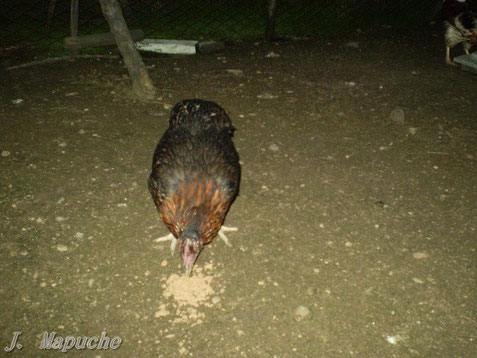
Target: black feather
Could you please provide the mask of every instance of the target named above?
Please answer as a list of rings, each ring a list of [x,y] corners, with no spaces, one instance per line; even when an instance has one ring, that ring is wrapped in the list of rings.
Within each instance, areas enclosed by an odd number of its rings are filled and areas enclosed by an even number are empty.
[[[224,110],[214,102],[193,99],[180,102],[172,109],[168,128],[158,144],[153,157],[152,168],[149,180],[149,189],[158,208],[164,199],[173,195],[177,192],[179,185],[194,180],[211,180],[228,195],[224,199],[232,201],[238,193],[241,173],[238,154],[232,141],[234,128],[229,117]]]

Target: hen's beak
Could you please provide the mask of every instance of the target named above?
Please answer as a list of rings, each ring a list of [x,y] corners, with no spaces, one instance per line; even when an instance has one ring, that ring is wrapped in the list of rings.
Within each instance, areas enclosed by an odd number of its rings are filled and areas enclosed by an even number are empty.
[[[187,274],[191,274],[192,269],[195,262],[199,254],[201,249],[200,245],[197,241],[193,240],[185,240],[183,248],[183,250],[181,254]]]

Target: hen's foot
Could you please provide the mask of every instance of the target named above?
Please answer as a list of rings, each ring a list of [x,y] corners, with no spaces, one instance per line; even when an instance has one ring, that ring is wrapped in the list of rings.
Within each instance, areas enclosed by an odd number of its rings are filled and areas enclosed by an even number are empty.
[[[172,233],[169,233],[168,235],[155,239],[154,242],[160,242],[167,241],[171,240],[171,248],[170,246],[171,255],[174,255],[175,248],[177,243],[177,240]]]
[[[218,234],[219,234],[220,238],[225,242],[225,244],[231,247],[232,246],[229,241],[227,237],[224,232],[229,231],[229,232],[233,232],[238,231],[238,228],[236,227],[232,227],[222,226]]]

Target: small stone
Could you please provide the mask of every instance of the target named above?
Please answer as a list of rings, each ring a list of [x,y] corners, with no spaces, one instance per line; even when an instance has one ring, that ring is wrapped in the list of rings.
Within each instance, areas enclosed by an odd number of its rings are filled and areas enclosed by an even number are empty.
[[[413,255],[414,258],[417,259],[424,259],[428,258],[429,255],[427,253],[423,252],[415,252]]]
[[[403,123],[405,119],[405,115],[404,110],[400,108],[396,108],[391,112],[390,117],[391,120],[396,123]]]
[[[359,42],[353,41],[351,41],[344,44],[345,47],[355,48],[359,48],[360,46]]]
[[[272,51],[265,55],[266,58],[276,58],[280,57],[280,55]]]
[[[159,111],[155,111],[150,113],[152,116],[159,117],[165,116],[167,113]]]
[[[395,345],[397,342],[396,337],[392,336],[387,336],[386,339],[388,342],[389,343]]]
[[[66,245],[58,244],[60,245],[56,245],[58,246],[56,247],[58,251],[63,252],[64,252],[68,251],[68,247]]]
[[[279,97],[277,95],[273,95],[270,93],[264,92],[266,93],[262,93],[258,95],[257,94],[257,98],[262,99],[274,99]]]
[[[269,145],[268,149],[275,152],[279,151],[279,149],[278,145],[272,143],[272,144]]]
[[[308,295],[312,296],[316,294],[317,293],[317,289],[313,287],[308,287],[306,292],[307,292]]]
[[[214,296],[212,299],[212,303],[215,304],[219,303],[221,300],[222,299],[218,296]]]
[[[81,129],[77,132],[81,135],[82,135],[86,133],[87,132],[83,129]]]
[[[13,102],[11,103],[15,104],[19,104],[23,103],[23,99],[15,99],[11,101]]]
[[[2,157],[8,157],[11,153],[8,151],[5,150],[1,152]]]
[[[84,237],[84,233],[80,232],[76,232],[75,234],[75,238],[80,239],[82,239]]]
[[[410,127],[408,130],[411,135],[415,135],[417,131],[417,128],[413,127]]]
[[[310,316],[311,312],[310,311],[307,307],[303,306],[299,306],[295,309],[294,316],[295,320],[298,321],[302,321],[306,319]]]
[[[58,216],[54,219],[58,222],[62,222],[66,220],[67,219],[61,216]]]
[[[348,242],[345,243],[345,246],[347,247],[351,247],[354,245],[352,243],[348,241]]]
[[[172,107],[172,105],[168,104],[164,104],[163,107],[165,110],[170,110]]]
[[[381,208],[385,209],[389,208],[389,205],[384,202],[385,201],[379,200],[375,202],[375,205]]]
[[[243,75],[243,71],[239,69],[228,69],[225,71],[236,76],[241,76]]]

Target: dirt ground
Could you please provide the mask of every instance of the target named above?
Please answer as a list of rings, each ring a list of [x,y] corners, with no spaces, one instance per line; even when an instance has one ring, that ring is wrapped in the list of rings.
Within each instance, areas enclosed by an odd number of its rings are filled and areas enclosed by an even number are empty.
[[[444,65],[444,47],[439,27],[418,31],[383,30],[329,38],[268,44],[247,42],[229,44],[222,54],[187,56],[161,56],[145,59],[160,96],[154,102],[140,102],[132,97],[126,71],[119,60],[75,60],[0,73],[1,175],[0,323],[2,348],[10,344],[13,331],[21,331],[20,345],[10,356],[43,356],[56,354],[38,349],[45,330],[61,336],[120,336],[123,342],[118,350],[69,351],[71,356],[174,357],[474,357],[477,350],[477,230],[477,76]],[[179,100],[196,97],[216,101],[228,111],[237,130],[234,138],[243,166],[241,191],[225,222],[240,229],[229,235],[233,248],[216,239],[204,249],[196,264],[197,302],[182,300],[175,284],[185,272],[177,253],[171,257],[168,243],[153,240],[167,233],[157,214],[146,185],[154,148],[166,127],[170,108]]]

